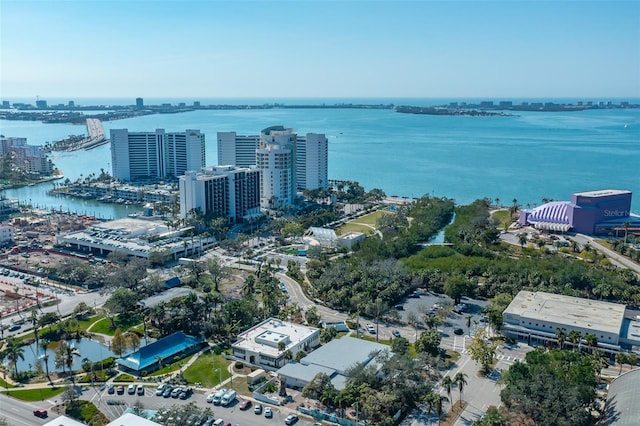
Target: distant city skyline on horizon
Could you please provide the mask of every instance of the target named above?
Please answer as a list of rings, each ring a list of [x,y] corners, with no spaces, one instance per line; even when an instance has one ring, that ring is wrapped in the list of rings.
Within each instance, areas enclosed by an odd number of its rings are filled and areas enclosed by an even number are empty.
[[[73,99],[98,98],[192,99],[453,99],[549,99],[606,100],[640,98],[640,1],[543,2],[395,1],[215,2],[159,0],[155,1],[32,1],[2,0],[0,18],[0,96],[3,100],[24,99]]]

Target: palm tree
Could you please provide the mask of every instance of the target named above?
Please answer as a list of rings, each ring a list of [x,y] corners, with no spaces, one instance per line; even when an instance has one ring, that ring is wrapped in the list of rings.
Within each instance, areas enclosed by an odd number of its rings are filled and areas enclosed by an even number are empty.
[[[464,386],[468,384],[467,379],[466,381],[467,376],[466,374],[462,372],[457,372],[453,379],[453,382],[458,386],[460,398],[459,400],[460,404],[460,408],[462,408],[461,401]]]
[[[564,331],[564,330],[559,327],[556,330],[556,335],[559,348],[562,349],[566,340],[567,337],[565,332]]]
[[[38,316],[35,307],[31,312],[30,320],[31,320],[34,332],[35,342],[36,340],[36,346],[40,345],[39,344],[39,329]]]
[[[15,374],[16,380],[18,377],[18,370],[17,366],[18,360],[24,360],[24,349],[20,345],[14,338],[11,337],[7,339],[5,352],[5,356],[14,367]]]
[[[435,406],[438,417],[438,425],[440,425],[442,415],[443,411],[443,405],[444,401],[447,401],[447,398],[441,395],[437,394],[436,394],[434,398],[434,406]]]
[[[466,315],[465,319],[466,323],[466,325],[468,329],[469,337],[470,335],[470,331],[471,321],[473,317],[473,316],[469,314],[470,315]]]
[[[597,337],[594,333],[589,333],[585,335],[585,339],[589,348],[590,351],[592,352],[594,348],[596,348],[598,343],[597,341]]]
[[[582,336],[580,332],[576,330],[570,330],[567,335],[567,336],[569,340],[572,344],[575,351],[581,340]]]
[[[618,352],[615,356],[615,362],[619,364],[620,368],[619,372],[619,376],[621,373],[623,364],[626,363],[627,359],[627,355],[623,352]]]
[[[525,233],[520,233],[518,236],[518,240],[521,246],[521,248],[525,248],[524,247],[527,242],[527,238]]]
[[[626,247],[627,241],[628,231],[630,224],[630,222],[629,221],[625,221],[623,224],[624,230],[625,228],[625,232],[624,243]]]
[[[48,360],[49,356],[47,353],[47,349],[49,344],[49,340],[44,339],[39,342],[39,345],[43,352],[43,354],[41,357],[44,361],[45,365],[45,369],[47,378],[51,381],[50,376],[48,365]]]
[[[447,393],[449,400],[450,402],[451,400],[452,386],[453,386],[454,382],[451,377],[447,375],[442,379],[441,384],[443,388]]]
[[[158,370],[161,370],[162,368],[162,357],[158,355],[157,354],[154,358],[158,364]]]
[[[72,368],[74,360],[74,356],[80,356],[80,354],[76,347],[66,342],[62,342],[59,347],[56,354],[56,366],[63,366],[63,372],[65,371],[65,367],[68,369],[73,381],[75,381],[75,376],[74,376]]]
[[[592,354],[594,369],[598,377],[598,382],[600,380],[602,369],[606,368],[609,364],[607,359],[603,351],[599,349],[595,349]]]

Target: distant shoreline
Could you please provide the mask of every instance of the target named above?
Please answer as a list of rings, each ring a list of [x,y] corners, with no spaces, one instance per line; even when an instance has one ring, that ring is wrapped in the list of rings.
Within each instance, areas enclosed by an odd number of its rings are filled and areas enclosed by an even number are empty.
[[[482,101],[478,103],[452,102],[447,105],[425,106],[395,105],[391,103],[353,103],[285,104],[281,103],[249,104],[225,104],[203,105],[197,104],[186,106],[184,102],[177,105],[166,104],[142,106],[110,105],[76,106],[62,105],[51,106],[44,109],[38,109],[29,104],[16,104],[11,108],[0,108],[0,120],[35,121],[50,123],[84,124],[89,117],[103,121],[111,121],[156,114],[173,114],[203,110],[255,110],[278,109],[343,109],[394,110],[401,113],[459,116],[500,116],[504,117],[515,116],[510,112],[572,112],[590,110],[617,109],[640,109],[640,104],[623,101],[615,104],[611,102],[579,102],[572,104],[549,102],[523,102],[516,104],[510,101],[501,101],[496,104],[492,101]],[[97,113],[86,114],[82,111],[102,111]]]

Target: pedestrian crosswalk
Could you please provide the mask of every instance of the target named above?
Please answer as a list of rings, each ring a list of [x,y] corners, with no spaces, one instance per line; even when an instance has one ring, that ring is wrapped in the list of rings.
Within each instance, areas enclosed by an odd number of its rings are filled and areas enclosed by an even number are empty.
[[[506,363],[515,363],[513,362],[518,361],[522,362],[523,358],[515,356],[502,354],[503,353],[498,353],[494,356],[497,360],[502,361]],[[464,354],[469,353],[469,352],[466,347],[465,349],[460,350],[460,353]]]

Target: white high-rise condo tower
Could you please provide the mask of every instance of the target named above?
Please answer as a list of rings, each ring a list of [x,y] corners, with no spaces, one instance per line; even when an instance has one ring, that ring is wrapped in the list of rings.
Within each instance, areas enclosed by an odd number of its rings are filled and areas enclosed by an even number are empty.
[[[205,135],[198,130],[188,130],[184,132],[167,133],[162,129],[158,129],[154,132],[130,132],[126,129],[112,129],[110,133],[113,176],[117,179],[127,181],[141,180],[150,181],[181,176],[187,171],[198,170],[205,166]]]
[[[240,167],[248,167],[254,165],[261,171],[261,207],[266,208],[277,208],[292,204],[294,200],[296,191],[302,191],[306,189],[320,189],[327,188],[328,180],[328,148],[327,139],[324,134],[309,133],[304,136],[300,136],[292,129],[281,126],[272,126],[262,131],[260,135],[239,136],[234,132],[221,132],[217,133],[218,151],[218,165],[233,164]]]

